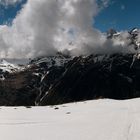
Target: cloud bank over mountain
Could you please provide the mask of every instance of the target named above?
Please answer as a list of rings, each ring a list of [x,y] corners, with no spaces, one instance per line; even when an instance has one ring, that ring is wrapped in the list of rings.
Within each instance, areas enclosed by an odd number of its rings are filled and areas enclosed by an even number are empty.
[[[13,21],[12,26],[4,25],[0,25],[0,57],[24,57],[22,58],[29,57],[35,57],[41,55],[53,55],[58,51],[62,51],[69,50],[73,55],[88,54],[96,52],[98,53],[122,50],[123,46],[128,45],[127,37],[127,33],[124,32],[122,35],[125,40],[109,40],[111,41],[106,40],[106,36],[97,29],[93,27],[94,22],[94,18],[95,18],[102,8],[107,7],[109,0],[101,0],[99,6],[96,0],[28,0],[16,17]],[[9,0],[5,0],[6,3],[11,2],[15,3],[21,0],[15,0],[11,1]]]

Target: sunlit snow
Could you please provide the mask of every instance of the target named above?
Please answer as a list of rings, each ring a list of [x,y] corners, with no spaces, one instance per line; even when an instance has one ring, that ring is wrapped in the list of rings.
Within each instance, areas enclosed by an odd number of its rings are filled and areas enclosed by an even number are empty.
[[[140,140],[140,99],[136,99],[123,101],[119,101],[104,99],[106,100],[89,101],[78,103],[67,104],[58,106],[46,107],[34,107],[30,108],[22,107],[1,107],[0,112],[0,139],[3,140]]]

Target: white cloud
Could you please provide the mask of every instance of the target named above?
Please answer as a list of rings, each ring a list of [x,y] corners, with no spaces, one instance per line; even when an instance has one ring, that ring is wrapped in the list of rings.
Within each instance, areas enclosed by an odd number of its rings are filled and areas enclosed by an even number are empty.
[[[0,53],[2,57],[6,56],[11,57],[30,57],[38,55],[48,54],[52,54],[57,51],[67,49],[73,49],[78,47],[78,44],[80,48],[80,44],[88,42],[87,39],[89,37],[90,42],[97,42],[96,40],[98,39],[100,32],[92,28],[93,21],[93,17],[95,17],[98,13],[98,7],[95,0],[40,0],[28,0],[27,4],[23,8],[17,16],[13,22],[12,27],[4,26],[0,26],[0,38],[1,42],[0,47],[2,51]],[[69,32],[71,30],[73,30],[73,35],[71,36]],[[74,45],[69,45],[72,40]],[[94,36],[94,40],[93,37],[91,37]]]
[[[114,43],[114,41],[107,41],[105,35],[98,30],[93,27],[94,18],[98,13],[100,9],[98,5],[96,0],[28,0],[24,7],[16,17],[13,22],[12,26],[2,25],[0,27],[0,57],[35,57],[39,55],[49,55],[53,54],[58,51],[70,50],[72,54],[76,55],[83,54],[88,54],[96,52],[107,52],[110,50],[116,50],[116,46],[122,47],[125,43],[123,45],[118,43]],[[102,0],[105,5],[108,0]]]

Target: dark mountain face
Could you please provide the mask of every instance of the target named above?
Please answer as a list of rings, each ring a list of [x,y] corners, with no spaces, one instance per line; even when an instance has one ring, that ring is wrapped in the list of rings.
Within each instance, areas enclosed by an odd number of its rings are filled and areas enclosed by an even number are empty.
[[[11,66],[10,64],[6,62],[1,64],[0,66],[1,74],[0,72],[1,77],[0,82],[0,105],[10,106],[14,106],[33,105],[37,105],[39,100],[43,97],[54,82],[61,75],[64,70],[64,63],[67,63],[71,58],[66,56],[60,55],[56,55],[58,56],[47,57],[43,57],[32,60],[29,64],[23,68],[16,69],[16,66],[14,71],[13,73],[14,66],[13,66],[11,71]]]
[[[79,57],[75,58],[71,61],[65,66],[65,69],[61,76],[56,81],[48,91],[46,95],[40,100],[39,105],[61,104],[64,103],[85,100],[96,99],[101,98],[122,99],[126,99],[138,97],[140,96],[140,90],[139,86],[140,78],[140,60],[136,58],[134,63],[133,64],[134,56],[130,54],[130,55],[115,54],[108,56],[104,55],[100,55],[94,56],[92,55],[85,58]]]
[[[44,57],[33,60],[30,63],[24,70],[13,73],[8,73],[5,77],[5,79],[0,81],[0,105],[20,106],[21,105],[52,105],[85,100],[104,98],[119,99],[128,99],[138,97],[140,97],[140,60],[137,55],[131,54],[113,54],[111,55],[92,55],[85,57],[76,57],[72,58],[61,55],[53,57]]]

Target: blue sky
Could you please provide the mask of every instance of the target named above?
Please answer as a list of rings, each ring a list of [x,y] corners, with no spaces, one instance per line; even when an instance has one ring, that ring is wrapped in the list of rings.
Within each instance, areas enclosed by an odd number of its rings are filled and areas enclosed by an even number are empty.
[[[114,28],[118,30],[128,30],[134,27],[140,27],[140,0],[110,0],[110,2],[109,6],[101,11],[95,19],[95,21],[94,26],[100,30],[104,32],[111,28]],[[0,5],[0,24],[11,23],[11,22],[15,17],[17,13],[21,8],[24,3],[26,3],[27,0],[22,0],[22,2],[15,5],[10,5],[6,7],[5,7],[2,5]]]
[[[110,28],[114,28],[118,30],[128,30],[134,27],[139,27],[140,29],[140,0],[110,0],[111,2],[109,6],[100,12],[100,14],[96,17],[94,25],[97,28],[103,31],[105,31],[109,29]]]
[[[11,24],[12,20],[14,19],[18,12],[20,10],[24,3],[26,3],[27,0],[23,0],[19,3],[18,3],[15,5],[3,6],[5,5],[0,4],[0,24],[2,25],[3,24],[7,24],[5,23]]]

